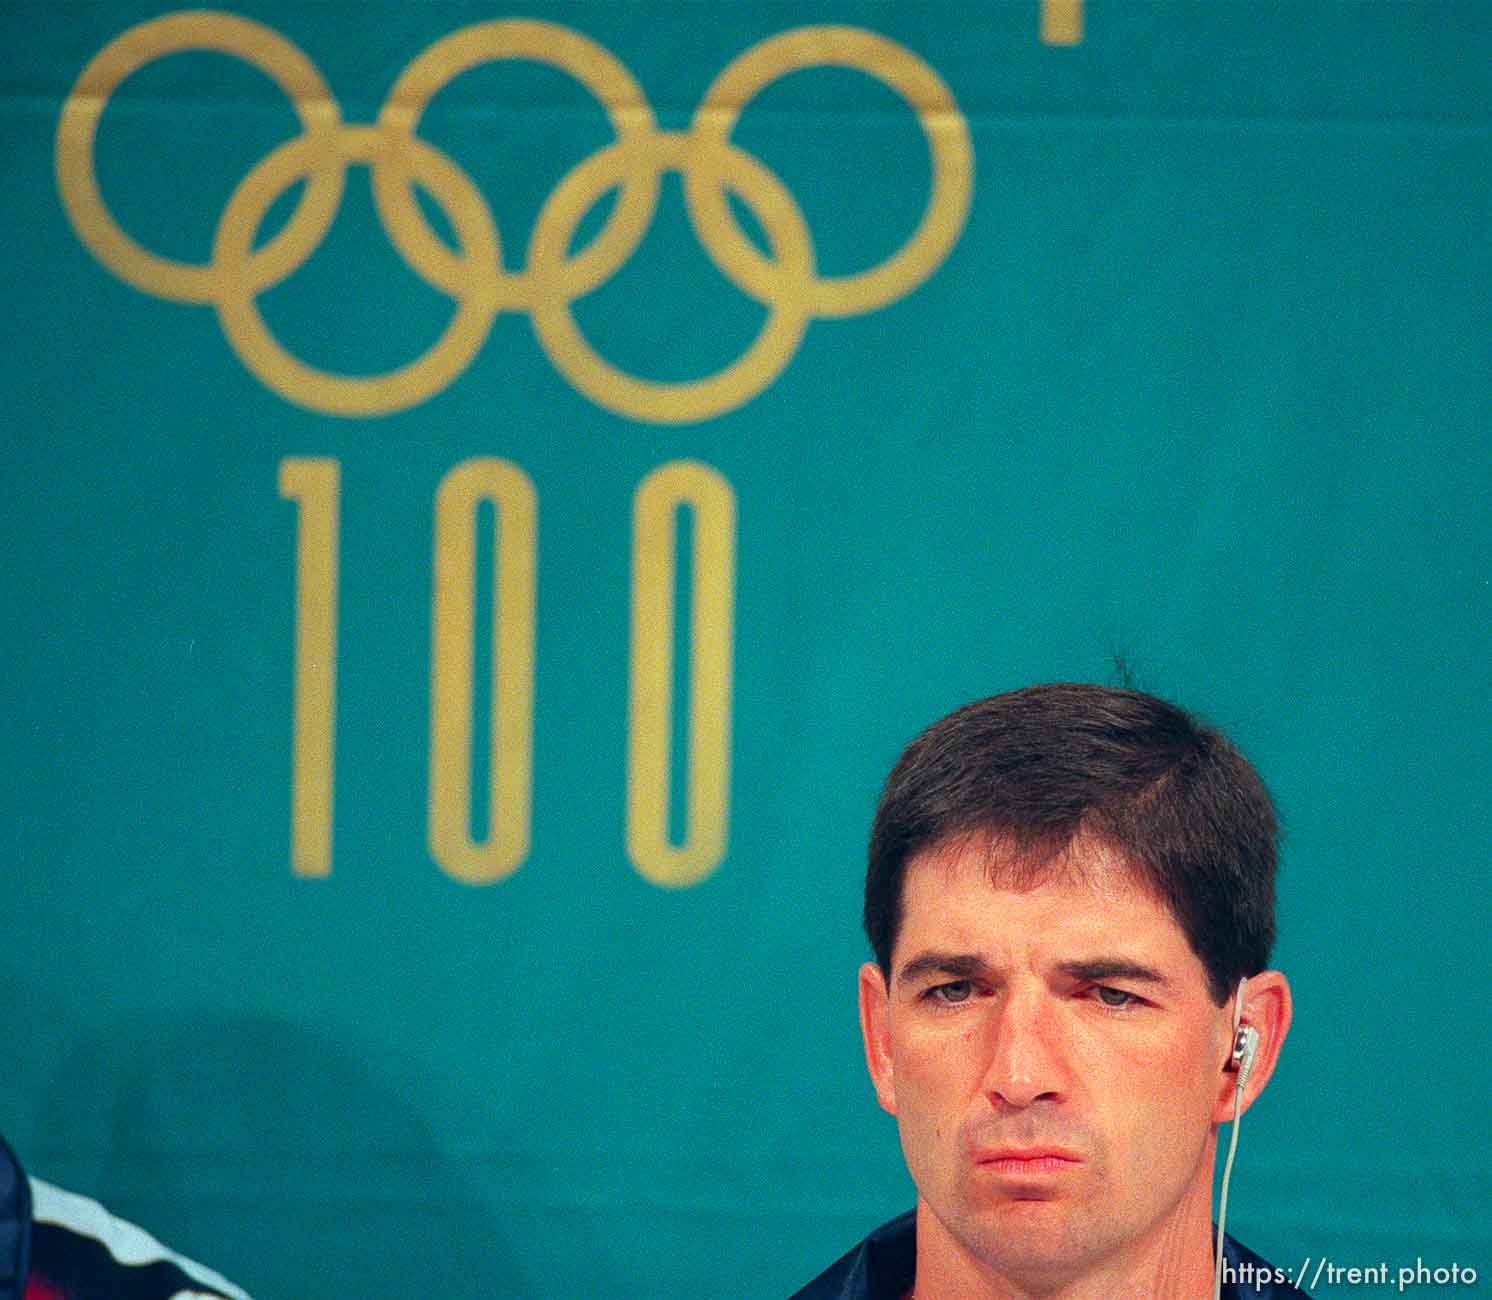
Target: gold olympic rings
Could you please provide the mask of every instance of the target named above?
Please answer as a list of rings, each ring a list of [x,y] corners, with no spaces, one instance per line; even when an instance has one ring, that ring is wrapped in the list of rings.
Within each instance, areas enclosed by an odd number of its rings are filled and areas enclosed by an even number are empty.
[[[164,299],[213,305],[234,352],[261,382],[291,402],[332,415],[382,415],[416,406],[455,381],[481,349],[497,311],[526,310],[547,357],[591,401],[634,420],[667,423],[707,420],[742,405],[770,385],[791,360],[813,316],[845,316],[875,310],[914,290],[942,263],[962,231],[971,200],[973,165],[969,130],[948,88],[926,63],[892,40],[860,28],[820,25],[785,32],[753,46],[726,67],[706,92],[686,132],[660,130],[638,82],[614,56],[585,35],[554,23],[514,18],[471,25],[435,42],[404,69],[372,124],[345,125],[322,75],[297,47],[263,24],[222,12],[190,10],[145,21],[114,38],[83,70],[63,107],[57,131],[56,174],[63,206],[80,239],[99,261],[127,283]],[[234,55],[269,75],[291,99],[303,133],[270,152],[241,181],[221,214],[208,263],[174,261],[143,248],[118,225],[100,194],[93,157],[98,124],[111,95],[126,78],[157,58],[193,49]],[[900,249],[874,267],[844,276],[818,276],[811,236],[794,198],[772,172],[729,139],[742,110],[765,87],[787,73],[817,66],[854,68],[882,81],[916,112],[929,147],[933,183],[919,226]],[[270,332],[257,307],[257,296],[294,273],[320,245],[336,216],[349,163],[369,166],[376,211],[396,250],[425,281],[458,304],[442,337],[414,362],[379,376],[348,376],[317,370],[291,355]],[[604,106],[616,139],[569,171],[543,204],[530,238],[525,269],[505,270],[493,214],[464,169],[415,134],[426,105],[453,78],[482,63],[521,58],[551,65],[579,81]],[[628,375],[602,358],[580,332],[570,305],[615,275],[645,238],[667,170],[680,173],[691,224],[708,256],[732,283],[768,310],[762,331],[742,356],[717,374],[676,384]],[[260,249],[253,242],[269,206],[302,177],[306,183],[291,219]],[[620,193],[599,234],[573,255],[569,244],[586,213],[612,187]],[[417,184],[443,209],[460,245],[456,253],[430,226],[413,193]],[[740,228],[725,196],[729,190],[753,212],[771,248],[765,256]]]

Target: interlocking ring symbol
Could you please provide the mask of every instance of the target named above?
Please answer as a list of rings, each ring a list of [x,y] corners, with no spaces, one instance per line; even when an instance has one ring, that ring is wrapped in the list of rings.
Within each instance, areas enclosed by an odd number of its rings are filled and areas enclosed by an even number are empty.
[[[214,305],[228,341],[249,371],[289,401],[332,415],[379,415],[411,408],[453,383],[480,350],[499,310],[525,310],[551,363],[581,392],[606,409],[640,421],[675,423],[707,420],[746,403],[771,384],[789,363],[812,317],[872,312],[916,288],[942,263],[961,233],[970,203],[973,167],[969,130],[948,88],[926,63],[890,39],[857,27],[813,26],[782,33],[749,49],[719,73],[684,132],[660,130],[637,81],[614,56],[582,33],[545,21],[513,19],[474,24],[436,41],[403,70],[372,125],[345,124],[321,74],[298,47],[261,23],[218,11],[168,13],[133,27],[108,44],[84,69],[63,108],[56,143],[57,179],[64,207],[80,239],[105,266],[134,286],[164,299]],[[100,194],[93,158],[97,128],[110,96],[127,77],[155,59],[190,49],[235,55],[269,75],[293,102],[303,133],[268,153],[236,187],[217,224],[210,262],[197,264],[165,258],[136,243],[116,222]],[[811,236],[794,198],[772,172],[729,138],[742,110],[762,89],[789,72],[817,66],[851,67],[881,80],[916,111],[931,153],[932,185],[921,223],[900,250],[868,270],[841,276],[818,275]],[[421,357],[384,375],[348,376],[315,369],[288,352],[270,332],[257,306],[258,295],[292,275],[319,247],[337,214],[349,163],[369,166],[377,214],[397,250],[424,280],[458,304],[445,332]],[[571,169],[542,205],[521,271],[505,270],[494,217],[474,183],[455,161],[415,135],[425,107],[450,80],[484,62],[521,58],[549,64],[581,82],[605,108],[616,140]],[[627,374],[603,358],[580,332],[571,305],[614,275],[639,246],[652,220],[666,171],[680,173],[691,224],[708,256],[732,283],[767,309],[767,321],[745,354],[716,374],[683,383],[656,382]],[[302,177],[307,184],[284,229],[257,250],[254,239],[271,204]],[[613,187],[620,193],[599,234],[581,251],[569,244],[586,213]],[[444,210],[460,246],[454,252],[430,226],[413,195],[416,183]],[[764,255],[738,225],[726,197],[728,191],[749,207],[766,234],[771,255]]]

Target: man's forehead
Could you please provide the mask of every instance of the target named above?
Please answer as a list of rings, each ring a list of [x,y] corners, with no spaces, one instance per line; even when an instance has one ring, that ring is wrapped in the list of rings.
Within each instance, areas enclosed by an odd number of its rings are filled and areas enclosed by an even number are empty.
[[[1157,895],[1147,878],[1119,852],[1097,840],[1074,841],[1064,851],[1037,859],[987,836],[946,841],[913,857],[908,863],[902,889],[902,913],[896,946],[898,959],[905,958],[908,942],[974,948],[1018,937],[1031,939],[1033,930],[1076,943],[1103,943],[1107,950],[1157,946],[1197,960],[1169,905]]]
[[[1116,901],[1141,897],[1168,910],[1145,872],[1117,847],[1096,836],[1082,832],[1061,845],[1020,844],[1008,838],[983,832],[945,838],[909,858],[903,882],[903,898],[914,883],[926,891],[944,890],[978,876],[990,890],[1023,893],[1051,886],[1094,895],[1095,899]]]

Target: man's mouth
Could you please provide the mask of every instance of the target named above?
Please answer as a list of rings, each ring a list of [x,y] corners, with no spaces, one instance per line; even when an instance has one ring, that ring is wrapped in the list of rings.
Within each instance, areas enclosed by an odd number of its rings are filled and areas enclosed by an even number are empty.
[[[1078,1168],[1083,1162],[1081,1156],[1068,1149],[1053,1147],[1003,1147],[976,1152],[976,1162],[980,1167],[1002,1175],[1026,1177],[1064,1173]]]

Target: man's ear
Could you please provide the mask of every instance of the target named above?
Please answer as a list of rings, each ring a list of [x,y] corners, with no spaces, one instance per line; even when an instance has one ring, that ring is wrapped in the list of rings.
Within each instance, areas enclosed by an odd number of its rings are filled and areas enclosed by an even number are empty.
[[[859,1011],[867,1065],[881,1107],[892,1115],[896,1114],[894,1074],[890,1044],[889,1017],[889,996],[882,971],[876,963],[867,962],[859,969]]]
[[[1243,1092],[1240,1114],[1244,1113],[1263,1090],[1272,1075],[1292,1020],[1292,1002],[1288,982],[1282,972],[1270,970],[1249,977],[1245,988],[1242,1023],[1253,1027],[1260,1034],[1252,1071]],[[1232,1121],[1237,1074],[1226,1069],[1221,1077],[1213,1117],[1214,1124]],[[1227,1004],[1228,1045],[1230,1052],[1232,1039],[1231,1025],[1232,999]]]

